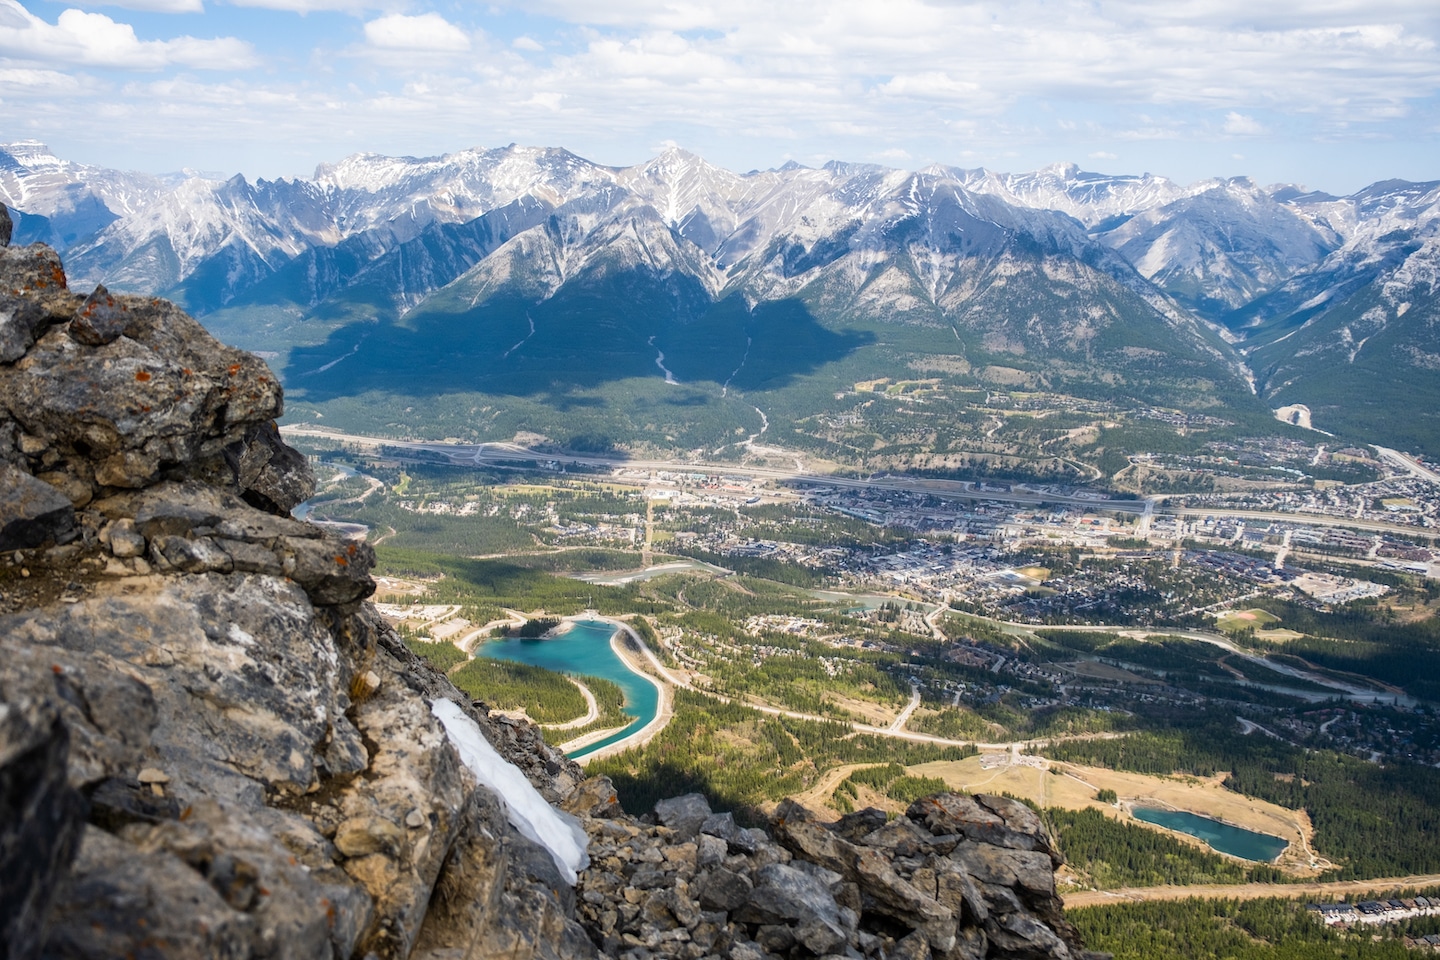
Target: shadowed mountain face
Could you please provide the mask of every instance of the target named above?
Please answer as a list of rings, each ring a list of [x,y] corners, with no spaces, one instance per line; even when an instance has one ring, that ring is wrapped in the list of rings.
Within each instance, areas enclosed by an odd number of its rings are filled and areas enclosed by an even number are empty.
[[[835,332],[819,324],[802,302],[791,300],[759,305],[751,312],[738,297],[712,304],[685,278],[660,279],[631,272],[571,285],[540,304],[520,297],[493,297],[480,309],[469,308],[463,298],[443,297],[407,315],[403,322],[362,323],[338,327],[322,345],[294,348],[283,377],[311,403],[373,390],[413,397],[463,392],[504,395],[560,397],[625,379],[656,379],[674,386],[702,382],[749,390],[775,389],[871,342],[874,336],[854,331]],[[676,319],[674,306],[691,296],[699,313],[691,319]]]
[[[309,404],[382,397],[505,396],[578,404],[580,395],[608,383],[656,381],[641,392],[662,404],[677,384],[715,399],[809,383],[817,395],[888,368],[876,353],[903,339],[910,365],[915,353],[944,355],[972,386],[1001,382],[1145,403],[1249,405],[1251,371],[1267,402],[1307,402],[1339,415],[1324,395],[1337,383],[1372,384],[1362,356],[1394,338],[1394,358],[1431,380],[1421,305],[1430,217],[1436,201],[1428,185],[1380,184],[1345,199],[1288,186],[1260,187],[1242,178],[1180,186],[1157,176],[1109,177],[1062,165],[1019,176],[935,166],[916,173],[844,162],[735,175],[677,149],[630,169],[605,168],[562,150],[507,147],[419,159],[360,155],[318,169],[314,180],[147,180],[58,162],[38,145],[12,145],[4,155],[0,187],[19,209],[21,236],[74,235],[70,261],[78,280],[180,298],[220,334],[255,350],[275,352],[296,397]],[[1365,336],[1378,307],[1364,298],[1377,283],[1391,312],[1385,337]],[[1368,428],[1373,418],[1363,412],[1345,426]]]
[[[1367,431],[1382,423],[1389,439],[1410,449],[1431,449],[1440,433],[1440,183],[1393,182],[1375,185],[1356,196],[1362,218],[1347,242],[1316,265],[1300,273],[1272,293],[1228,315],[1226,324],[1243,338],[1242,348],[1256,373],[1261,395],[1274,406],[1300,402],[1310,406],[1315,423],[1333,430]]]

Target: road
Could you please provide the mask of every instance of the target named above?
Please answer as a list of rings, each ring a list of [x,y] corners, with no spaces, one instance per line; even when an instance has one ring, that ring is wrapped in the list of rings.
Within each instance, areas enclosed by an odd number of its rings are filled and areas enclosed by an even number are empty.
[[[912,683],[912,695],[908,704],[890,725],[889,732],[894,733],[902,731],[913,713],[919,707],[921,700],[920,689],[917,684]]]
[[[1102,499],[1045,493],[1019,488],[1007,492],[980,489],[974,482],[897,476],[863,479],[804,472],[798,458],[794,469],[700,461],[635,460],[600,456],[538,452],[513,443],[502,442],[466,444],[431,441],[405,441],[373,437],[299,425],[281,426],[283,435],[329,439],[365,447],[384,447],[428,452],[446,457],[453,463],[480,466],[529,461],[556,461],[598,467],[662,471],[722,473],[799,484],[867,490],[899,490],[924,494],[943,499],[986,500],[1030,505],[1049,504],[1136,514],[1142,531],[1148,531],[1150,520],[1157,514],[1180,516],[1207,516],[1338,527],[1425,537],[1426,531],[1410,526],[1376,521],[1311,514],[1202,508],[1166,508],[1155,499]],[[1440,474],[1398,451],[1377,447],[1379,454],[1417,477],[1440,484]]]
[[[598,616],[590,611],[580,617],[609,623],[626,632],[634,641],[639,650],[639,657],[646,662],[653,675],[635,667],[629,653],[616,644],[612,645],[632,669],[661,689],[662,710],[650,724],[628,737],[580,759],[584,763],[599,756],[607,756],[646,742],[661,730],[670,718],[664,707],[671,702],[670,689],[679,687],[706,695],[727,704],[736,702],[733,698],[693,685],[665,667],[629,624],[617,619]],[[981,750],[1012,750],[1031,749],[1073,739],[1111,739],[1124,734],[1080,734],[1007,742],[986,742],[951,739],[889,727],[879,727],[852,721],[849,726],[857,733],[938,745],[959,747],[972,746]],[[765,714],[823,723],[834,723],[836,719],[777,707],[741,701],[741,705]],[[912,693],[911,705],[902,716],[906,719],[918,701],[918,689]]]
[[[594,722],[599,719],[599,711],[598,704],[592,692],[580,681],[572,677],[566,676],[568,680],[577,687],[587,703],[587,712],[583,716],[567,722],[555,724],[541,724],[544,729],[554,731],[560,731],[582,727]]]
[[[1336,517],[1318,514],[1236,510],[1217,508],[1167,508],[1162,511],[1170,515],[1186,517],[1219,517],[1241,519],[1254,519],[1302,525],[1339,527],[1400,534],[1412,537],[1433,537],[1433,533],[1425,528],[1352,518]]]
[[[1305,690],[1290,690],[1290,695],[1318,702],[1333,696],[1342,696],[1356,702],[1415,702],[1400,690],[1388,686],[1381,690],[1354,685],[1326,676],[1312,673],[1256,655],[1238,647],[1228,639],[1215,634],[1191,629],[1144,627],[1123,627],[1104,625],[1068,625],[1061,627],[1015,624],[1004,621],[990,620],[1002,626],[1019,626],[1042,634],[1047,629],[1071,632],[1100,632],[1138,639],[1170,636],[1199,641],[1221,648],[1230,654],[1294,679],[1309,681],[1337,692],[1331,695]],[[1271,689],[1264,683],[1255,683],[1259,688]]]
[[[1066,910],[1079,908],[1131,902],[1180,900],[1191,898],[1247,900],[1278,897],[1324,901],[1333,901],[1402,888],[1422,888],[1440,884],[1440,875],[1414,875],[1403,877],[1382,878],[1370,880],[1303,883],[1256,883],[1229,885],[1162,886],[1142,888],[1124,888],[1106,891],[1087,890],[1064,894],[1063,899]]]
[[[1428,468],[1420,462],[1409,456],[1392,449],[1379,446],[1372,445],[1381,458],[1404,470],[1414,477],[1426,480],[1432,483],[1440,484],[1440,474]]]
[[[865,479],[802,472],[799,461],[795,470],[698,460],[692,461],[640,460],[589,455],[537,452],[512,443],[459,444],[430,441],[403,441],[288,424],[280,429],[287,436],[321,438],[367,447],[422,451],[444,456],[453,463],[479,466],[528,461],[553,461],[597,467],[660,471],[720,473],[801,484],[872,490],[909,491],[945,499],[990,500],[1032,505],[1051,504],[1141,514],[1147,510],[1146,500],[1117,500],[1068,496],[1026,490],[996,491],[979,489],[973,482],[899,476]]]

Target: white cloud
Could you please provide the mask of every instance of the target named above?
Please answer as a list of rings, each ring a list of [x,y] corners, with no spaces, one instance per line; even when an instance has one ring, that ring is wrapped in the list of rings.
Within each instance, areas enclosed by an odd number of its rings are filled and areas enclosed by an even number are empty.
[[[1118,155],[1107,151],[1096,151],[1088,154],[1088,159],[1113,160],[1118,159]]]
[[[1187,145],[1207,144],[1212,165],[1227,166],[1232,149],[1243,145],[1256,162],[1319,141],[1432,139],[1440,104],[1440,10],[1432,0],[1294,0],[1256,5],[1253,0],[1107,0],[1102,4],[1078,0],[826,0],[825,4],[735,0],[492,0],[499,6],[428,0],[214,0],[211,4],[355,15],[335,31],[337,17],[297,18],[286,50],[270,60],[269,94],[248,88],[205,132],[213,143],[226,138],[221,118],[237,129],[274,129],[267,151],[297,155],[309,143],[322,160],[361,148],[411,154],[481,141],[563,145],[611,163],[662,139],[681,135],[698,153],[745,168],[770,165],[786,151],[805,159],[866,157],[891,147],[925,159],[999,162],[1018,153],[1044,162],[1071,152],[1138,165],[1199,154]],[[51,26],[47,44],[17,39],[38,24],[13,0],[0,0],[0,64],[40,69],[108,62],[180,64],[194,53],[175,40],[152,49],[130,35],[105,46]],[[153,89],[136,96],[133,111],[153,133],[172,123],[171,145],[198,136],[193,102]],[[524,12],[522,37],[486,35],[490,15]],[[113,0],[117,5],[178,6],[203,0]],[[18,126],[25,116],[0,104],[0,126]],[[105,0],[56,0],[57,6],[96,5]],[[1287,143],[1263,135],[1283,128]]]
[[[957,80],[944,71],[926,71],[921,73],[901,74],[880,85],[876,90],[885,96],[943,100],[964,99],[974,99],[983,92],[979,82]]]
[[[1265,132],[1265,127],[1253,118],[1234,111],[1227,113],[1223,127],[1225,133],[1235,136],[1248,136],[1261,134]]]
[[[1404,0],[1319,0],[1314,4],[1270,4],[1259,11],[1243,0],[1180,0],[1161,9],[1144,0],[1120,0],[1102,5],[989,0],[958,5],[928,0],[829,0],[823,7],[758,0],[606,0],[525,0],[527,13],[549,13],[570,23],[599,27],[603,41],[620,47],[661,34],[689,36],[696,51],[716,57],[752,79],[803,79],[836,84],[866,84],[891,98],[964,102],[1000,110],[1022,97],[1219,107],[1246,111],[1261,108],[1366,111],[1440,90],[1439,26],[1432,5]]]
[[[250,44],[235,38],[200,39],[184,36],[169,40],[140,41],[129,24],[118,22],[103,14],[87,12],[74,8],[63,11],[54,25],[31,14],[15,0],[0,0],[0,55],[24,61],[139,70],[158,70],[173,65],[212,70],[236,70],[255,66],[258,60]]]
[[[69,0],[67,1],[81,7],[112,6],[138,11],[166,13],[204,13],[203,0]]]
[[[370,11],[400,9],[405,6],[404,0],[226,0],[235,6],[288,11],[303,14],[314,12],[339,12],[360,15]]]
[[[470,49],[470,40],[462,30],[438,14],[432,12],[414,16],[399,14],[388,15],[365,23],[364,30],[367,41],[373,46],[381,49],[441,52],[462,52]]]
[[[533,107],[542,109],[552,112],[560,111],[563,95],[557,92],[536,92],[527,100],[521,103],[521,107]]]
[[[0,68],[0,88],[4,88],[6,94],[12,96],[21,91],[31,94],[64,95],[74,94],[82,90],[83,86],[78,79],[60,71],[24,68]]]

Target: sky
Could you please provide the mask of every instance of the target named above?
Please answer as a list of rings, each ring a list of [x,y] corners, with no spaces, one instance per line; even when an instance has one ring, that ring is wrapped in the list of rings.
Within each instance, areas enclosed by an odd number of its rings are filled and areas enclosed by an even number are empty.
[[[737,172],[836,159],[916,169],[934,163],[1018,172],[1065,160],[1104,173],[1156,173],[1184,183],[1207,177],[1248,175],[1262,184],[1288,182],[1344,194],[1381,179],[1440,180],[1440,3],[1435,0],[1164,0],[823,0],[498,0],[0,0],[0,142],[38,138],[66,159],[157,174],[187,169],[254,177],[311,176],[316,165],[359,152],[424,157],[477,146],[560,146],[600,163],[628,166],[676,144]]]

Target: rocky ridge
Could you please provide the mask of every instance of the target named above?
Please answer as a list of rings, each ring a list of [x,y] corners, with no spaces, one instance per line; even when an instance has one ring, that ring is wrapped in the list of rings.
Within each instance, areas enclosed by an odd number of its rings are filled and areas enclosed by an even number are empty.
[[[57,255],[45,246],[9,247],[9,216],[0,217],[0,490],[0,937],[10,957],[459,958],[684,957],[1083,957],[1054,892],[1055,850],[1029,808],[1004,798],[943,795],[918,802],[896,821],[866,810],[827,825],[792,803],[781,804],[770,830],[742,829],[694,795],[664,802],[638,820],[621,810],[613,788],[545,745],[534,726],[490,714],[412,654],[370,607],[372,551],[288,516],[314,489],[305,460],[277,436],[283,392],[259,358],[221,345],[175,306],[155,298],[71,292]],[[545,850],[511,826],[505,803],[465,767],[429,704],[450,699],[549,802],[578,818],[590,840],[590,864],[572,889]]]

